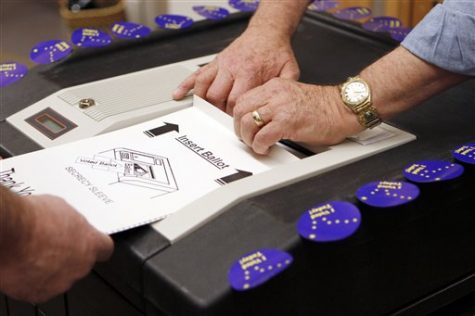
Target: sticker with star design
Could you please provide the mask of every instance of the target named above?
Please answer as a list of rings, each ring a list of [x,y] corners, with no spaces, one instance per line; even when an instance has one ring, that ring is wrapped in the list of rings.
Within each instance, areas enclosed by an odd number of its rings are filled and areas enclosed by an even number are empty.
[[[151,33],[151,29],[144,25],[137,23],[129,22],[125,22],[117,22],[113,24],[111,28],[111,32],[117,37],[121,39],[134,39],[143,38],[147,36]]]
[[[473,143],[468,143],[460,146],[456,148],[456,149],[452,151],[452,155],[456,160],[461,162],[464,163],[475,165],[475,142],[471,142]]]
[[[339,10],[333,14],[333,15],[338,18],[346,20],[357,20],[369,17],[372,13],[371,9],[364,7],[350,7]]]
[[[379,17],[374,17],[367,22],[363,24],[363,28],[364,28],[370,31],[377,32],[386,32],[390,30],[390,29],[397,28],[402,26],[402,22],[397,18],[396,17],[384,16],[377,16]]]
[[[328,0],[314,0],[308,7],[308,9],[313,11],[320,12],[324,12],[328,10],[333,9],[339,6],[339,2],[338,1]]]
[[[344,201],[332,201],[330,202],[316,205],[307,210],[302,214],[297,223],[297,230],[300,236],[311,241],[318,242],[325,242],[338,241],[347,238],[355,233],[359,227],[361,222],[361,215],[359,209],[351,203]]]
[[[48,64],[53,63],[62,59],[68,56],[72,53],[72,48],[68,42],[61,40],[51,40],[38,43],[38,44],[33,47],[30,53],[30,59],[36,63],[41,64]]]
[[[71,36],[71,40],[73,44],[79,47],[94,48],[103,47],[108,45],[113,41],[109,34],[105,32],[98,29],[90,28],[79,28],[74,31]]]
[[[421,161],[418,161],[408,165],[404,169],[404,174],[405,178],[413,182],[420,183],[427,183],[444,181],[453,179],[457,178],[463,174],[464,170],[463,166],[458,164],[446,161],[438,160],[425,160]]]
[[[235,9],[240,11],[249,12],[257,10],[257,8],[259,4],[259,0],[229,0],[229,5]]]
[[[28,73],[28,69],[27,66],[20,63],[14,62],[8,62],[0,64],[0,87],[4,87],[14,83],[21,79]]]
[[[181,15],[166,14],[155,17],[155,21],[158,26],[163,29],[173,30],[177,30],[186,28],[190,27],[193,23],[193,20],[189,17]]]
[[[193,10],[198,14],[210,20],[220,20],[225,18],[229,16],[230,12],[226,9],[218,6],[213,6],[208,5],[204,6],[193,6]]]
[[[260,249],[246,254],[234,262],[228,273],[228,281],[232,288],[237,291],[245,291],[260,286],[281,273],[291,265],[293,261],[293,257],[289,253],[275,249]]]
[[[376,182],[372,182],[359,188],[356,193],[356,197],[363,203],[373,207],[382,208],[400,206],[411,202],[417,199],[420,193],[419,187],[411,183],[403,181],[378,181]]]

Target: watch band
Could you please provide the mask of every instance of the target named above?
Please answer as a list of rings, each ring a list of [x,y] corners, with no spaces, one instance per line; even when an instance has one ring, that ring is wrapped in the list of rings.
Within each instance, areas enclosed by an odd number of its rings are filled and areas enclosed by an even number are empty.
[[[370,104],[360,112],[358,114],[358,120],[360,124],[367,128],[373,128],[378,125],[382,123],[382,121],[377,113],[376,109]]]

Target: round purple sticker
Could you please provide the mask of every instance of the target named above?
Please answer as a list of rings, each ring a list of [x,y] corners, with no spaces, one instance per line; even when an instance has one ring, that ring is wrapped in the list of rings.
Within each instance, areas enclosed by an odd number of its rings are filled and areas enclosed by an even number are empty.
[[[165,14],[166,15],[161,15],[156,17],[155,20],[156,23],[160,28],[165,29],[175,30],[182,29],[189,27],[193,24],[193,20],[190,18],[186,16],[179,15]]]
[[[390,30],[390,29],[399,27],[403,24],[402,23],[399,19],[395,17],[385,16],[381,16],[377,17],[374,17],[370,20],[367,22],[363,24],[363,29],[364,28],[371,31],[378,32],[385,32]]]
[[[462,175],[465,169],[461,165],[445,161],[439,160],[428,160],[426,161],[419,161],[411,164],[405,167],[404,171],[404,175],[408,180],[419,183],[426,183],[435,182],[454,179]]]
[[[112,33],[117,37],[123,39],[131,39],[142,38],[147,36],[151,33],[151,29],[144,25],[136,23],[128,22],[115,22],[111,28]]]
[[[309,10],[320,12],[324,12],[331,9],[336,8],[339,4],[339,2],[338,1],[328,0],[314,0],[308,7]]]
[[[380,181],[367,184],[359,188],[356,193],[357,198],[362,202],[370,206],[384,208],[402,205],[410,202],[414,200],[419,196],[420,190],[416,185],[402,181]]]
[[[21,79],[28,73],[28,69],[25,65],[15,62],[5,62],[7,63],[0,64],[0,87],[4,87],[9,85]]]
[[[229,11],[224,8],[223,8],[216,6],[212,6],[206,5],[208,6],[193,6],[193,10],[200,15],[208,19],[213,20],[218,20],[226,18],[229,14]]]
[[[41,64],[49,64],[55,62],[64,58],[68,56],[72,53],[72,49],[70,45],[66,42],[61,40],[52,40],[48,41],[42,42],[33,47],[30,53],[30,59],[36,63]]]
[[[231,267],[228,273],[228,279],[232,288],[238,291],[243,291],[254,288],[262,284],[284,271],[293,261],[293,257],[289,254],[283,251],[274,249],[260,249],[247,254],[236,261]]]
[[[457,160],[464,163],[471,164],[475,164],[475,142],[471,143],[468,143],[461,146],[452,151],[452,156]]]
[[[304,238],[312,241],[321,242],[336,241],[344,239],[352,235],[358,228],[361,222],[361,215],[357,207],[349,202],[341,201],[331,201],[333,202],[319,204],[305,211],[300,218],[297,224],[297,229],[300,235]]]
[[[246,11],[244,12],[254,11],[256,10],[259,4],[259,0],[229,0],[229,2],[228,2],[230,6],[240,11]]]
[[[338,18],[348,20],[357,20],[368,17],[370,16],[372,12],[371,9],[363,7],[350,7],[343,9],[336,12],[333,15]]]
[[[412,29],[408,27],[395,27],[397,28],[392,28],[388,30],[392,38],[397,41],[402,42]]]
[[[110,35],[103,31],[97,29],[89,28],[79,28],[72,33],[71,40],[76,46],[83,47],[101,47],[109,45],[112,41]]]

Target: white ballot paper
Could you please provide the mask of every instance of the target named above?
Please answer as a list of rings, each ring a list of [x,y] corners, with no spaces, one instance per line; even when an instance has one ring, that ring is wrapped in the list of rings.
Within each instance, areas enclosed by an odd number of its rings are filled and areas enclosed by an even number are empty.
[[[232,133],[232,119],[201,99],[195,97],[193,106],[147,122],[110,133],[0,161],[0,182],[20,195],[41,194],[52,194],[62,197],[87,218],[90,223],[101,231],[111,234],[161,219],[213,190],[244,177],[259,173],[281,164],[298,159],[276,145],[269,156],[264,157],[255,155]]]

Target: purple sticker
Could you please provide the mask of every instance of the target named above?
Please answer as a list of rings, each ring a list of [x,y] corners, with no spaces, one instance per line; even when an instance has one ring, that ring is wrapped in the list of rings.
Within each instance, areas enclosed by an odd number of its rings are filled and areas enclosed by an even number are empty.
[[[72,33],[71,40],[76,46],[83,47],[93,48],[101,47],[109,45],[112,41],[110,35],[103,31],[97,29],[89,28],[79,28]]]
[[[384,208],[402,205],[410,202],[416,199],[419,195],[420,191],[418,187],[414,184],[402,181],[379,181],[367,184],[359,188],[356,193],[357,198],[362,202],[370,206]]]
[[[397,41],[402,42],[412,29],[407,27],[397,27],[388,30],[392,38]]]
[[[259,0],[229,0],[229,5],[237,10],[246,12],[253,11],[257,10],[257,8],[259,4]]]
[[[320,12],[324,12],[331,9],[336,8],[339,4],[339,2],[338,1],[328,0],[314,0],[308,7],[309,10]]]
[[[165,29],[175,30],[182,29],[189,27],[193,24],[193,20],[190,18],[186,16],[179,15],[165,14],[166,15],[161,15],[156,17],[155,20],[156,23],[160,28]]]
[[[49,64],[55,62],[64,58],[68,56],[72,53],[72,49],[70,45],[66,42],[61,40],[52,40],[48,41],[42,42],[33,47],[30,53],[30,59],[36,63],[41,64]]]
[[[262,284],[284,271],[293,261],[293,257],[289,254],[283,251],[274,249],[260,249],[245,255],[236,261],[231,267],[228,273],[228,279],[232,288],[238,291],[243,291],[254,288]]]
[[[7,63],[0,64],[0,87],[4,87],[9,85],[21,79],[28,73],[28,69],[25,65],[15,62],[5,62]]]
[[[372,12],[371,9],[363,7],[350,7],[343,9],[336,12],[333,15],[338,18],[346,20],[357,20],[368,17],[370,16]]]
[[[200,15],[208,19],[213,20],[218,20],[226,18],[229,14],[229,11],[224,8],[222,8],[218,6],[211,6],[207,5],[209,6],[193,6],[193,10]]]
[[[364,28],[370,31],[379,32],[386,32],[390,30],[391,29],[401,27],[402,23],[399,19],[395,17],[385,16],[380,16],[378,17],[374,17],[370,20],[367,22],[363,24],[363,29]]]
[[[357,207],[349,202],[341,201],[331,201],[333,202],[319,204],[305,211],[305,212],[300,218],[297,224],[297,229],[301,237],[312,241],[321,242],[337,241],[344,239],[352,235],[358,228],[361,222],[361,215]]]
[[[465,169],[461,165],[445,161],[439,160],[428,160],[426,161],[420,161],[413,163],[409,165],[404,168],[404,175],[408,180],[419,183],[428,183],[454,179],[462,175]]]
[[[457,160],[464,163],[471,164],[475,164],[475,142],[471,143],[468,143],[461,146],[460,146],[453,151],[452,152],[452,156]]]
[[[142,38],[147,36],[151,33],[151,29],[144,25],[136,23],[128,22],[115,22],[111,28],[112,33],[117,37],[123,39],[133,39]]]

